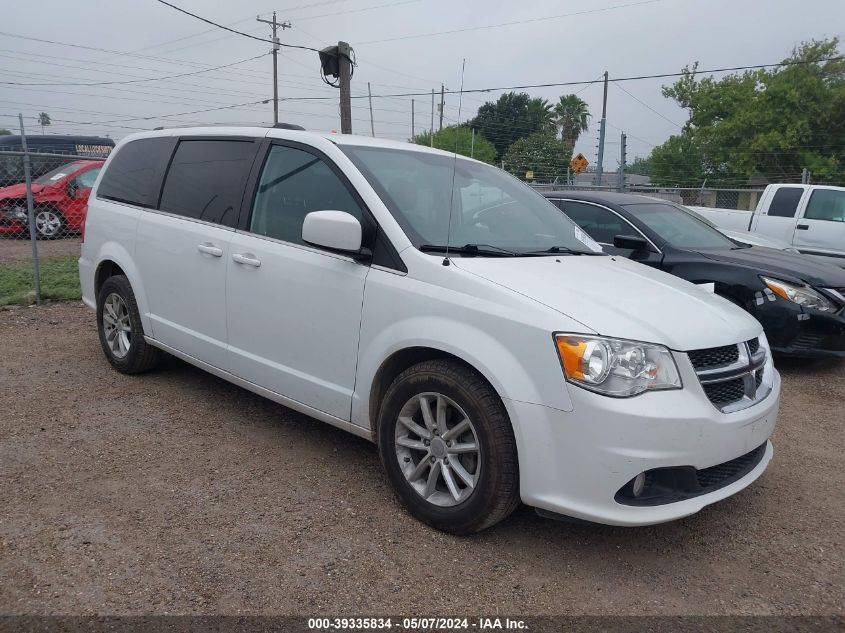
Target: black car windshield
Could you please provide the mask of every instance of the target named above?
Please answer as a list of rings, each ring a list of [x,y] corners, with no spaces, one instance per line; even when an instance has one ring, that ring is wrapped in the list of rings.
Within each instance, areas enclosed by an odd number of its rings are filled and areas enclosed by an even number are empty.
[[[61,166],[45,174],[34,180],[34,184],[45,185],[53,184],[82,167],[85,163],[77,162],[73,162]]]
[[[541,254],[601,253],[601,248],[559,210],[541,196],[505,172],[495,167],[461,158],[423,151],[359,146],[339,145],[341,149],[359,169],[384,202],[415,247],[434,253],[448,242],[452,247],[471,246],[458,254],[481,256]],[[451,231],[449,236],[450,192],[452,192]]]
[[[728,249],[737,248],[736,244],[710,225],[698,219],[688,212],[668,203],[623,204],[625,209],[663,240],[672,246],[684,249]]]

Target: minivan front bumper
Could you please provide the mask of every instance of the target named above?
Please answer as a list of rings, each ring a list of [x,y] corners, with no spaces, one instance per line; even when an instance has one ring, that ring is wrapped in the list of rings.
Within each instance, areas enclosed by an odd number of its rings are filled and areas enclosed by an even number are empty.
[[[774,449],[768,440],[777,421],[781,377],[774,371],[772,392],[757,404],[733,413],[721,413],[703,396],[697,383],[680,390],[648,393],[632,398],[610,398],[572,386],[568,386],[574,407],[570,412],[512,400],[504,400],[514,426],[519,456],[521,496],[524,503],[548,512],[611,525],[632,526],[660,523],[688,516],[745,488],[762,474],[772,457]],[[754,461],[735,478],[700,494],[678,495],[664,502],[642,505],[620,502],[619,492],[639,474],[656,469],[671,469],[700,471],[735,461],[748,454],[754,455]],[[753,452],[761,446],[762,456]]]

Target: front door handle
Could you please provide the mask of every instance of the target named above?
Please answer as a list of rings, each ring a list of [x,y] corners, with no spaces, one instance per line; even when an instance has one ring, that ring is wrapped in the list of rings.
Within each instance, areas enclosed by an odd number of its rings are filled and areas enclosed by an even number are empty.
[[[798,224],[796,228],[798,230],[807,230],[809,229],[809,225],[805,224]]]
[[[210,255],[214,257],[222,257],[223,253],[222,249],[213,245],[213,244],[209,242],[205,242],[197,245],[198,251],[204,254]]]
[[[241,264],[256,267],[260,267],[261,261],[255,257],[252,253],[246,253],[242,254],[236,253],[231,256],[234,262]]]

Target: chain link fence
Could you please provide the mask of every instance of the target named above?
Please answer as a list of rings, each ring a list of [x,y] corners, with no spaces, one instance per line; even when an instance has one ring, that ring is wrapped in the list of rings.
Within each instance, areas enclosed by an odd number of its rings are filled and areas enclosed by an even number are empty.
[[[75,154],[13,151],[0,151],[0,308],[9,305],[39,303],[43,300],[65,300],[79,298],[80,294],[77,265],[89,194],[105,159]],[[30,186],[26,181],[24,164],[28,157],[31,168]],[[32,210],[30,214],[28,192],[31,196]]]
[[[580,184],[569,185],[552,183],[548,184],[530,183],[533,188],[539,192],[562,191],[591,191],[620,192],[636,194],[664,199],[683,205],[753,211],[756,207],[764,189],[760,188],[739,188],[733,189],[656,187],[627,184],[621,188],[617,186],[596,186]]]

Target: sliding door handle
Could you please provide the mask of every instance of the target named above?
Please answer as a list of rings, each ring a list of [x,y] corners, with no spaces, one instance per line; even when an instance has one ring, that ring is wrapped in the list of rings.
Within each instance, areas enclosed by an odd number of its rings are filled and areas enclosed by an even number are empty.
[[[796,228],[798,230],[807,230],[809,229],[809,225],[805,224],[798,224]]]
[[[246,265],[254,267],[260,267],[261,261],[255,257],[252,253],[236,253],[232,255],[232,260],[239,264]]]

